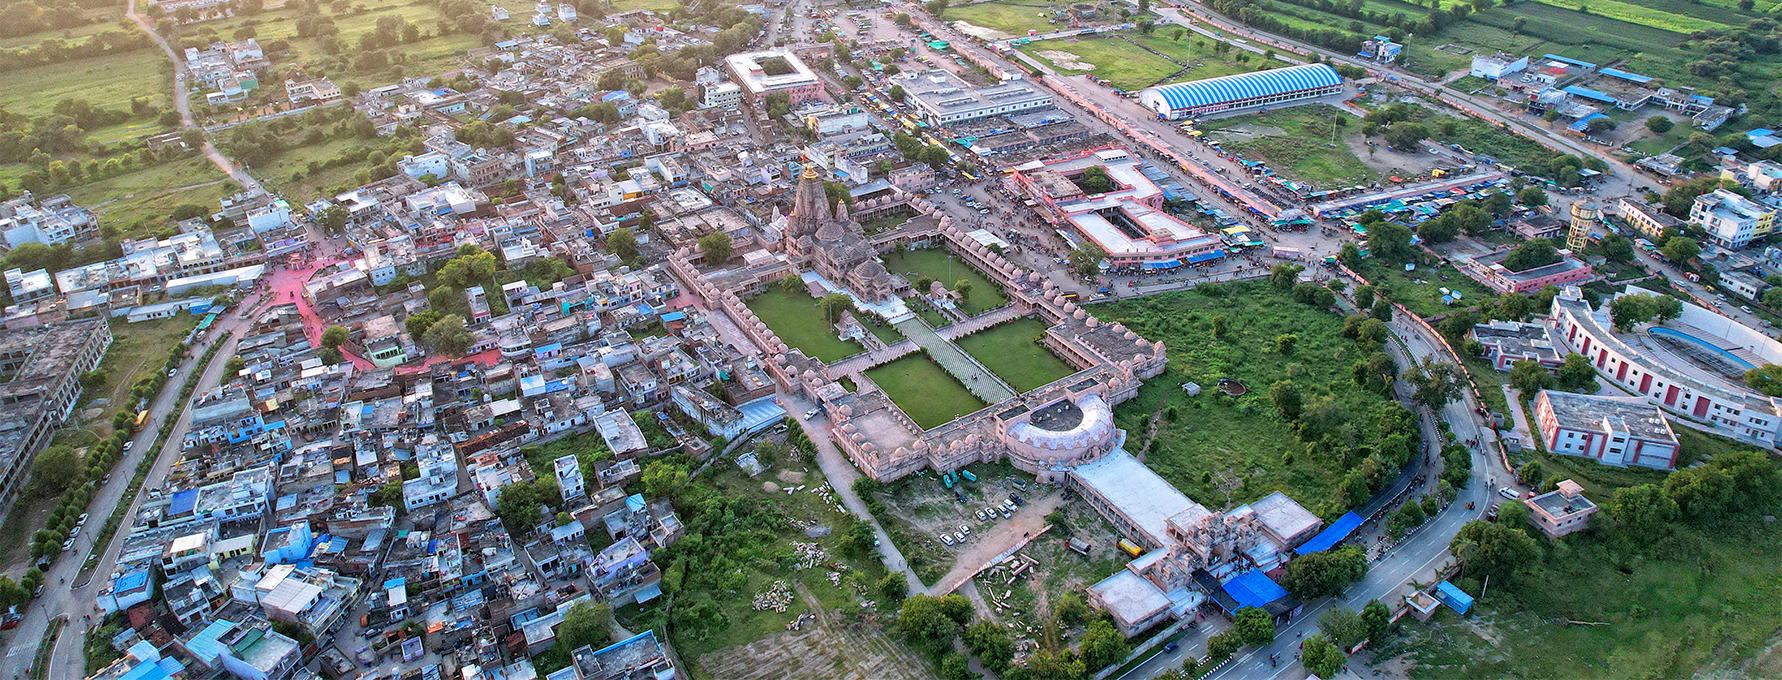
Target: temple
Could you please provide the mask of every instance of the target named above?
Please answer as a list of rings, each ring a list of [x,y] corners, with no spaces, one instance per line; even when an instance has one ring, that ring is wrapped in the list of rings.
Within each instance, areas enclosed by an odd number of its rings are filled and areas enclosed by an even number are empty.
[[[896,299],[900,290],[909,288],[908,282],[901,277],[889,273],[879,259],[877,250],[858,223],[850,219],[845,202],[838,201],[833,213],[827,208],[824,187],[813,166],[807,166],[800,178],[792,212],[787,219],[785,234],[787,258],[795,265],[807,268],[837,287],[847,290],[869,304],[882,304]]]

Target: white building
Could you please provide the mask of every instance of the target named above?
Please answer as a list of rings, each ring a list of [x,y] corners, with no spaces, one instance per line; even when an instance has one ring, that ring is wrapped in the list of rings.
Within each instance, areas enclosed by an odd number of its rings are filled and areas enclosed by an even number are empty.
[[[1755,238],[1765,236],[1773,229],[1776,215],[1776,210],[1726,189],[1717,189],[1711,193],[1698,196],[1691,208],[1689,220],[1699,224],[1709,233],[1713,242],[1726,248],[1735,249],[1742,248]]]
[[[453,448],[449,443],[440,441],[436,435],[430,433],[424,436],[415,453],[415,457],[419,470],[419,477],[404,481],[402,486],[405,508],[410,512],[447,500],[458,493],[460,480],[457,462]]]
[[[1492,55],[1477,54],[1472,57],[1470,76],[1492,80],[1497,80],[1523,71],[1527,68],[1529,61],[1527,56],[1515,56],[1500,52]]]
[[[1601,379],[1612,381],[1628,392],[1640,395],[1655,406],[1717,428],[1732,437],[1773,448],[1782,425],[1782,407],[1775,399],[1749,390],[1743,383],[1715,375],[1693,363],[1691,359],[1664,350],[1658,342],[1636,349],[1613,333],[1607,305],[1593,310],[1577,288],[1569,287],[1555,299],[1551,310],[1552,340],[1589,359]],[[1685,302],[1680,318],[1649,329],[1647,335],[1681,343],[1733,365],[1748,366],[1782,362],[1782,343],[1705,308]],[[1630,286],[1629,293],[1650,293]]]
[[[1009,115],[1052,108],[1052,94],[1022,80],[1014,80],[987,87],[976,88],[950,72],[940,69],[931,69],[917,73],[895,76],[893,82],[902,86],[906,93],[906,100],[919,115],[931,125],[947,125],[1001,115]]]
[[[574,6],[567,3],[557,5],[556,12],[559,21],[567,23],[572,23],[577,21],[577,12]]]
[[[1608,397],[1544,390],[1536,398],[1534,412],[1543,443],[1552,453],[1585,457],[1613,467],[1639,466],[1663,469],[1674,469],[1680,445],[1663,413],[1640,397]]]
[[[586,485],[579,461],[574,455],[566,455],[553,460],[553,467],[562,498],[569,499],[580,497],[586,494]]]
[[[724,83],[712,84],[703,86],[704,93],[700,104],[700,108],[735,108],[741,105],[742,99],[742,88],[735,83],[725,82]]]

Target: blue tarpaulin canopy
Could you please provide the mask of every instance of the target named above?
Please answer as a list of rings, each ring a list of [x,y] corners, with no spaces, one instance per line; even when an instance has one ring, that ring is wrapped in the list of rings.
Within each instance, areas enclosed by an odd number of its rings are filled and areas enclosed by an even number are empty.
[[[1253,607],[1262,608],[1275,601],[1287,597],[1287,592],[1260,570],[1252,569],[1232,578],[1223,584],[1223,588],[1240,607]]]
[[[1191,256],[1185,261],[1189,264],[1196,264],[1226,256],[1224,249],[1215,249],[1201,254]]]
[[[1331,525],[1295,550],[1297,555],[1305,555],[1320,552],[1329,549],[1349,536],[1363,521],[1361,517],[1353,512],[1348,512]]]
[[[1434,594],[1436,599],[1454,609],[1457,613],[1464,614],[1469,610],[1474,598],[1449,582],[1445,580],[1438,584]]]

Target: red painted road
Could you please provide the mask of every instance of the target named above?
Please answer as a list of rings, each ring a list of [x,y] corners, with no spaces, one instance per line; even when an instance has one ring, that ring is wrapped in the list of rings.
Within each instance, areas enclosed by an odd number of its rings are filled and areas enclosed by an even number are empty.
[[[281,267],[269,277],[271,292],[270,304],[294,304],[302,318],[306,337],[315,346],[320,346],[320,337],[330,323],[321,318],[304,294],[304,286],[317,270],[329,265],[345,261],[344,258],[325,258],[308,262],[299,268]],[[422,372],[432,365],[445,362],[492,365],[502,360],[499,351],[493,349],[460,358],[443,355],[431,355],[419,365],[406,365],[398,367],[397,372],[406,374]],[[359,370],[371,370],[376,367],[367,359],[343,350],[343,354]]]

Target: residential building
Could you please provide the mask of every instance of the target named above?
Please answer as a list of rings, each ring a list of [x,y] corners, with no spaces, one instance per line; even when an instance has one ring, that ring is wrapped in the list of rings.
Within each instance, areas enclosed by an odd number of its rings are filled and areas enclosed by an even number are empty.
[[[1491,55],[1481,54],[1476,54],[1472,57],[1470,75],[1474,77],[1490,80],[1496,80],[1522,72],[1528,67],[1529,60],[1526,55],[1517,56],[1499,52]]]
[[[1573,480],[1568,479],[1560,482],[1555,490],[1522,500],[1529,511],[1528,520],[1551,540],[1586,529],[1590,518],[1598,510],[1598,506],[1584,496],[1582,487]]]
[[[777,48],[769,50],[734,54],[725,57],[725,64],[731,78],[741,89],[743,97],[757,112],[765,114],[769,94],[785,94],[792,108],[811,101],[827,101],[827,95],[819,78],[798,56],[788,49]]]
[[[1479,342],[1485,348],[1485,358],[1490,361],[1495,369],[1508,372],[1517,361],[1535,361],[1555,371],[1564,361],[1549,339],[1547,327],[1539,323],[1527,323],[1505,320],[1494,320],[1487,323],[1475,325],[1468,333],[1470,338]]]
[[[1714,244],[1731,249],[1741,249],[1753,240],[1769,234],[1775,226],[1777,209],[1763,204],[1726,189],[1717,189],[1712,192],[1698,196],[1691,207],[1689,221],[1696,223],[1706,230]]]

